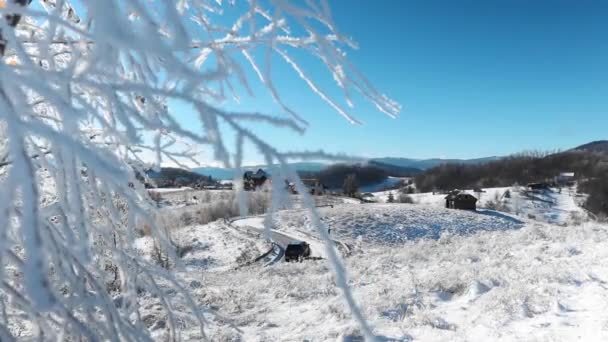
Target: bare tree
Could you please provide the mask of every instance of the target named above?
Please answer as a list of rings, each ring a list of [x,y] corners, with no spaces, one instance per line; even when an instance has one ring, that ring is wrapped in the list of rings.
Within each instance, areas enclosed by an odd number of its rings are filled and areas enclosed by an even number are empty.
[[[353,93],[361,95],[390,117],[396,117],[400,106],[380,93],[347,61],[345,51],[356,46],[336,29],[326,0],[293,3],[278,0],[244,2],[233,8],[243,10],[236,18],[222,16],[234,2],[199,0],[37,0],[30,7],[27,0],[2,1],[0,81],[0,293],[0,305],[6,314],[0,315],[0,340],[12,341],[11,327],[25,316],[35,326],[33,339],[150,340],[150,336],[139,314],[139,291],[153,293],[166,310],[170,341],[180,339],[173,307],[188,306],[204,337],[204,315],[213,315],[200,309],[173,274],[139,256],[132,247],[138,227],[147,227],[170,258],[175,258],[169,238],[149,216],[156,207],[135,175],[166,160],[179,165],[197,161],[201,146],[211,146],[213,159],[240,169],[245,142],[258,148],[269,164],[277,162],[284,177],[292,181],[299,192],[305,194],[303,183],[285,164],[293,158],[335,158],[323,152],[283,152],[252,133],[251,124],[266,124],[303,134],[308,122],[284,102],[272,80],[273,54],[291,68],[304,84],[350,123],[358,120],[341,104],[320,87],[295,58],[295,49],[311,55],[331,73],[350,106]],[[286,115],[275,116],[254,112],[233,112],[222,109],[223,103],[241,97],[240,89],[253,93],[247,67],[267,89]],[[325,241],[328,258],[347,304],[367,337],[373,336],[348,287],[344,269],[308,195],[304,195],[315,225]],[[183,127],[170,108],[177,101],[192,107],[201,126]],[[123,304],[116,306],[104,279],[115,280],[117,274]],[[179,295],[168,297],[160,285],[173,287]],[[237,134],[231,149],[224,128]],[[280,206],[274,202],[270,207],[271,214]]]
[[[359,188],[359,184],[357,178],[355,174],[349,174],[345,179],[343,185],[343,191],[345,195],[351,197],[355,197],[357,193]]]

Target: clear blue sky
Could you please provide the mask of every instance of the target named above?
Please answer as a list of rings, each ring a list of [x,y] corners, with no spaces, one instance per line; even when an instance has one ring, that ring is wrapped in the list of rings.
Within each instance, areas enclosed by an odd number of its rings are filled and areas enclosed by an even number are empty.
[[[311,126],[303,137],[266,128],[256,129],[263,137],[287,150],[322,150],[372,157],[388,156],[422,158],[435,157],[468,158],[509,154],[526,150],[566,149],[589,141],[608,138],[608,1],[463,0],[459,1],[353,0],[331,0],[334,19],[343,33],[353,37],[359,43],[360,49],[349,53],[350,59],[384,93],[404,106],[399,119],[390,119],[360,100],[353,112],[365,125],[352,126],[309,91],[289,68],[279,65],[274,68],[276,82],[284,99],[308,119]],[[256,98],[245,97],[240,105],[227,104],[230,109],[255,110],[280,114],[279,108],[257,87]],[[339,95],[330,79],[319,64],[303,64],[315,79],[333,95]]]

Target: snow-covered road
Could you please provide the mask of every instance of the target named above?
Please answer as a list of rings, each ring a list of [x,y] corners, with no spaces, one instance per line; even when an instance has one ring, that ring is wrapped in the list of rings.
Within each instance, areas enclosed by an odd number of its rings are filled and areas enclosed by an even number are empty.
[[[325,247],[321,241],[313,238],[309,235],[295,231],[285,232],[283,231],[271,230],[272,240],[284,248],[294,240],[305,241],[311,246],[311,256],[315,257],[326,258]],[[254,231],[264,235],[264,217],[260,216],[250,217],[238,219],[232,221],[233,226]]]

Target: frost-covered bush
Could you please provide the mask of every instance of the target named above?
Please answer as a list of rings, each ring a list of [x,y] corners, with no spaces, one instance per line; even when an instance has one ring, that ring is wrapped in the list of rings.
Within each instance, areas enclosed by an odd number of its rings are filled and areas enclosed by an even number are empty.
[[[407,194],[414,194],[415,192],[415,188],[411,185],[406,186],[408,187],[401,187],[399,190],[400,193]]]
[[[2,2],[0,82],[0,276],[0,303],[8,314],[0,316],[0,340],[13,340],[15,328],[25,316],[33,325],[26,338],[106,340],[149,340],[149,328],[138,314],[141,294],[154,294],[167,315],[166,326],[169,341],[179,339],[178,322],[173,308],[180,307],[180,314],[198,323],[204,337],[204,320],[214,313],[200,310],[173,275],[140,257],[133,247],[137,229],[145,226],[171,258],[172,246],[164,229],[150,215],[156,208],[140,182],[145,169],[166,162],[182,165],[185,161],[196,162],[203,145],[214,151],[211,157],[227,166],[241,167],[245,142],[257,148],[268,163],[281,165],[275,174],[294,182],[300,194],[305,190],[294,171],[284,166],[292,158],[332,158],[322,152],[283,152],[252,133],[251,124],[266,124],[300,133],[306,131],[307,121],[283,101],[272,79],[271,68],[276,59],[287,64],[309,89],[350,122],[358,122],[341,103],[335,100],[308,75],[295,56],[306,52],[328,70],[352,107],[351,94],[360,94],[389,116],[396,116],[400,107],[379,92],[346,60],[346,51],[356,45],[336,29],[326,0],[290,3],[286,1],[128,0],[40,0],[32,1],[11,0]],[[275,116],[254,112],[225,111],[221,105],[253,90],[252,81],[263,84],[286,115]],[[351,297],[341,263],[320,222],[315,218],[320,234],[326,239],[329,258],[334,268],[337,283],[356,319],[369,336],[370,330]],[[102,281],[116,273],[103,267],[110,261],[117,271],[123,305],[115,305]],[[173,111],[175,103],[191,108],[200,125],[182,126]],[[225,137],[228,130],[236,136],[233,146]],[[244,212],[247,202],[239,200],[239,210]],[[279,204],[271,204],[269,211],[275,211]],[[310,198],[306,202],[315,216]],[[165,288],[173,288],[170,299]]]
[[[205,224],[223,218],[225,219],[235,217],[240,215],[240,212],[237,197],[235,193],[224,193],[228,196],[224,199],[217,200],[197,207],[196,212],[195,223],[200,224]],[[246,204],[247,204],[246,213],[248,215],[256,215],[265,214],[269,208],[271,203],[269,194],[261,191],[254,192],[246,192],[247,199]]]
[[[258,215],[266,213],[270,207],[271,201],[270,194],[262,192],[249,192],[247,197],[248,209],[248,215]]]
[[[355,174],[349,174],[345,179],[343,183],[343,187],[342,187],[344,194],[345,195],[349,197],[355,197],[357,194],[359,190],[359,184],[357,178]]]
[[[501,197],[501,195],[497,192],[495,192],[494,195],[493,199],[489,200],[484,204],[484,208],[486,208],[492,210],[500,211],[505,212],[510,212],[511,210],[510,208]],[[504,198],[510,198],[510,197],[506,197],[506,191],[504,196]],[[509,196],[510,196],[510,192],[509,191]]]
[[[412,196],[408,195],[404,193],[400,193],[397,199],[399,203],[414,204],[415,202]]]
[[[183,212],[180,216],[180,223],[184,225],[190,225],[194,223],[194,219],[192,214],[186,211],[187,212]]]
[[[154,221],[159,228],[171,234],[177,229],[185,226],[197,224],[206,224],[221,219],[226,219],[236,217],[241,215],[238,197],[235,192],[216,192],[213,197],[207,190],[205,195],[201,196],[202,203],[176,208],[169,207],[153,212]],[[245,215],[259,215],[267,213],[271,205],[271,193],[260,191],[248,192],[245,195]],[[148,225],[139,228],[140,235],[150,235],[152,232]]]

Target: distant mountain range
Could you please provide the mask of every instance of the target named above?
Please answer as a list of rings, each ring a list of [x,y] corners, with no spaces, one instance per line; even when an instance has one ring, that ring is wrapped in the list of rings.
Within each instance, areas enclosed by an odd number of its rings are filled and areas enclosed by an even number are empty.
[[[494,156],[490,157],[469,159],[444,159],[440,158],[420,159],[391,157],[375,158],[368,160],[367,164],[383,170],[390,176],[401,177],[411,177],[443,164],[456,164],[479,165],[502,159],[502,157]],[[230,169],[218,167],[202,167],[191,170],[201,175],[210,176],[214,179],[221,180],[229,180],[235,178],[234,169]],[[316,174],[328,168],[332,164],[313,162],[296,162],[289,165],[296,171],[301,174]],[[571,149],[571,151],[583,151],[608,153],[608,140],[598,140]],[[255,171],[260,168],[268,171],[269,168],[265,165],[244,166],[242,171]]]
[[[492,157],[472,159],[442,159],[438,158],[428,159],[421,159],[399,158],[385,157],[387,158],[376,158],[368,160],[368,164],[383,169],[392,175],[402,177],[413,176],[433,167],[443,164],[449,163],[470,164],[481,164],[500,159],[500,157]],[[202,167],[192,169],[194,172],[221,180],[234,179],[234,169],[230,169],[217,167]],[[289,164],[296,172],[303,173],[317,173],[327,168],[330,164],[310,162],[297,162]],[[267,170],[269,168],[265,165],[257,165],[243,167],[243,171],[255,171],[260,168]]]
[[[490,157],[471,159],[442,159],[440,158],[424,159],[396,158],[392,157],[378,158],[373,159],[372,162],[376,162],[384,164],[406,168],[412,168],[421,170],[425,170],[444,164],[481,164],[501,159],[501,157],[492,156],[494,157]]]
[[[210,176],[215,179],[221,180],[225,180],[234,179],[235,173],[234,169],[215,167],[201,167],[197,168],[193,168],[192,171],[204,175]],[[296,172],[300,172],[315,173],[327,168],[329,164],[309,162],[296,162],[289,165],[294,168]],[[257,165],[253,166],[246,166],[242,168],[243,172],[248,171],[255,171],[260,168],[265,170],[269,169],[267,165]]]
[[[218,167],[200,167],[198,168],[193,168],[192,171],[202,175],[210,176],[215,179],[222,180],[228,180],[234,178],[234,171],[231,169],[222,168]]]
[[[581,145],[573,149],[574,150],[582,151],[597,152],[608,153],[608,140],[597,140],[599,141],[595,141],[582,145]]]

